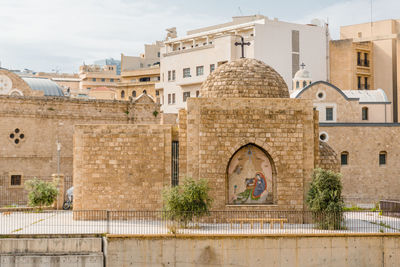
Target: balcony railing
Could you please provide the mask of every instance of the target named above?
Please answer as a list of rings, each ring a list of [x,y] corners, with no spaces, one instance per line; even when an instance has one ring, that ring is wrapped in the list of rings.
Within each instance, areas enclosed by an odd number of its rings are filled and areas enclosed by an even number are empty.
[[[370,89],[370,85],[368,84],[358,84],[358,90],[369,90]]]
[[[367,59],[358,59],[357,61],[357,65],[363,67],[369,67],[370,65],[370,61]]]

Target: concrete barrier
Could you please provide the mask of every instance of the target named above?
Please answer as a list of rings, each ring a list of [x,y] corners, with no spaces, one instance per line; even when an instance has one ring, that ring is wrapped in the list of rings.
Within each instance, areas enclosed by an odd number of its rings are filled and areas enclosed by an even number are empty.
[[[183,266],[187,267],[194,266],[261,266],[265,267],[272,266],[337,266],[343,267],[380,266],[400,266],[400,235],[375,235],[370,235],[295,236],[261,236],[257,237],[241,236],[167,236],[119,236],[111,235],[107,236],[107,256],[106,261],[107,267],[118,266]]]
[[[35,266],[54,266],[67,267],[71,266],[94,267],[99,267],[104,265],[104,261],[102,247],[102,241],[101,237],[91,238],[70,238],[66,237],[54,238],[45,237],[39,238],[22,238],[4,238],[0,239],[0,267],[7,267],[22,266],[26,267]]]

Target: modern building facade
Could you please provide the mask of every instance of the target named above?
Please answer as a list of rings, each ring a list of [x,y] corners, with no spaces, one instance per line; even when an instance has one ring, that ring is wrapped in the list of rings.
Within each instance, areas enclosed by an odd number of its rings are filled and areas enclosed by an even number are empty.
[[[263,15],[234,17],[231,22],[189,31],[186,36],[178,38],[170,38],[165,41],[161,51],[161,81],[156,85],[156,89],[164,89],[163,111],[167,113],[176,113],[180,109],[185,107],[187,98],[199,96],[200,86],[217,67],[227,62],[244,57],[262,60],[280,73],[291,91],[292,87],[292,78],[300,68],[300,64],[304,62],[317,80],[327,80],[327,71],[328,31],[327,26],[303,25],[279,21],[275,19],[271,20]]]
[[[120,79],[120,75],[117,75],[117,70],[115,65],[106,65],[102,66],[96,65],[81,65],[79,72],[80,84],[79,86],[80,94],[84,94],[88,95],[91,89],[99,87],[106,87],[112,89],[116,89],[118,83]]]

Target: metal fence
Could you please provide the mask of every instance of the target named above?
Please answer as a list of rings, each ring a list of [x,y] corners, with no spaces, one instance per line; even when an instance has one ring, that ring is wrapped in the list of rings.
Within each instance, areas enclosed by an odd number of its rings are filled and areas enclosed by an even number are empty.
[[[161,211],[108,211],[104,210],[78,211],[49,211],[37,212],[5,211],[0,214],[0,234],[6,235],[23,234],[101,234],[105,233],[116,234],[139,234],[143,235],[158,234],[189,234],[193,235],[238,234],[250,235],[261,234],[284,234],[288,233],[303,234],[328,233],[400,233],[400,218],[383,216],[378,212],[366,211],[346,212],[342,215],[329,213],[316,214],[308,211],[303,212],[289,211],[212,211],[207,215],[200,218],[194,217],[192,213],[181,214],[180,221],[177,217],[173,218],[173,214]],[[186,222],[181,218],[193,218]]]
[[[382,212],[382,214],[388,216],[399,217],[400,219],[400,201],[396,200],[381,200],[380,203],[380,208]]]

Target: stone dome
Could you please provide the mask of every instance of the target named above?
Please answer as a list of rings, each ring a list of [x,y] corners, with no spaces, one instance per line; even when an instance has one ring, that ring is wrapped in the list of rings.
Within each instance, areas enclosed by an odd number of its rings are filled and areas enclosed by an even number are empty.
[[[288,88],[282,77],[271,67],[260,61],[255,59],[243,58],[225,64],[219,67],[212,73],[208,77],[201,86],[200,91],[201,97],[212,98],[289,98]]]

